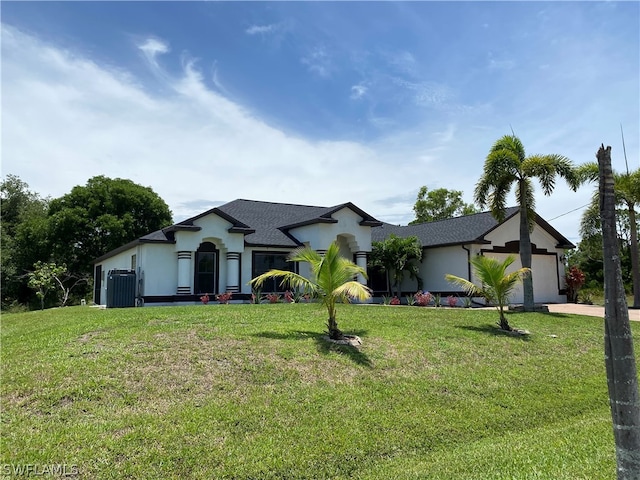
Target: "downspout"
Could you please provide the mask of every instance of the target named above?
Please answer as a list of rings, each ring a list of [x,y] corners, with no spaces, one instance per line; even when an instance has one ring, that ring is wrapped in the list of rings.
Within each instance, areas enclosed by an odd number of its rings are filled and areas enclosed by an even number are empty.
[[[471,252],[470,248],[468,248],[463,244],[462,246],[461,244],[463,251],[464,249],[467,253],[467,257],[468,261],[467,263],[468,267],[468,279],[471,283],[472,279],[472,272],[470,260],[471,258]],[[472,302],[473,303],[479,305],[484,306],[486,306],[473,301],[473,297],[470,297]]]
[[[468,276],[468,280],[471,281],[471,262],[470,264],[471,253],[470,249],[469,249],[463,244],[461,248],[467,252],[467,258]]]

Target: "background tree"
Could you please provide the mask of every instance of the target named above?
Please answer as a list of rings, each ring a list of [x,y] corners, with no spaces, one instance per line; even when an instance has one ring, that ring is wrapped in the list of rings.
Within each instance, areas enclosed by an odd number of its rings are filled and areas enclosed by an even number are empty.
[[[40,301],[42,311],[45,305],[45,300],[49,291],[56,288],[56,285],[60,285],[65,290],[60,278],[66,271],[66,265],[61,265],[59,266],[54,263],[47,263],[39,261],[34,265],[34,271],[28,273],[28,286],[36,291],[36,295]],[[68,296],[68,290],[65,296],[65,303]]]
[[[476,203],[482,207],[488,205],[494,217],[500,222],[505,219],[507,196],[515,184],[516,200],[520,210],[520,232],[519,245],[521,266],[530,269],[532,264],[532,250],[530,234],[534,226],[535,212],[535,204],[533,178],[538,180],[545,195],[550,195],[554,189],[557,175],[564,178],[575,192],[579,182],[571,161],[565,157],[557,154],[526,156],[524,147],[519,138],[514,135],[506,135],[498,140],[491,149],[485,161],[483,173],[476,186],[474,198]],[[523,279],[524,310],[529,312],[535,309],[532,274]]]
[[[616,223],[619,240],[623,246],[622,251],[622,268],[628,263],[630,268],[623,268],[623,271],[631,272],[631,279],[623,277],[625,283],[631,282],[633,295],[633,308],[640,308],[640,248],[638,240],[638,218],[635,207],[640,206],[640,169],[620,174],[613,171],[614,187],[614,196],[616,204],[622,208],[616,210]],[[597,190],[590,206],[584,213],[581,222],[581,232],[584,238],[591,235],[600,236],[601,226]],[[580,183],[591,182],[599,182],[599,168],[597,163],[589,162],[579,166],[577,170]]]
[[[387,283],[387,288],[390,293],[395,293],[399,298],[401,295],[401,288],[406,272],[413,278],[418,280],[418,290],[421,289],[421,281],[419,275],[419,263],[422,258],[422,247],[419,239],[415,236],[411,236],[404,238],[391,234],[388,238],[380,242],[372,241],[372,251],[369,257],[369,262],[371,266],[382,268],[385,272]]]
[[[462,198],[462,191],[450,190],[443,188],[428,191],[427,186],[422,186],[419,191],[413,209],[416,215],[416,219],[409,224],[416,224],[451,218],[458,216],[472,214],[478,212],[474,205],[465,203]]]
[[[151,232],[171,224],[172,216],[168,206],[150,187],[144,187],[126,179],[111,179],[104,176],[97,176],[90,179],[85,186],[75,186],[70,193],[51,201],[49,211],[49,234],[53,256],[58,263],[64,262],[72,273],[78,275],[92,275],[91,261],[109,251]]]
[[[1,262],[0,275],[1,303],[3,309],[15,303],[23,304],[28,303],[33,294],[28,285],[27,272],[33,269],[34,263],[39,260],[49,260],[49,249],[47,243],[47,219],[48,199],[43,199],[37,194],[29,190],[29,185],[14,175],[8,174],[0,184],[0,252]]]
[[[510,255],[505,260],[501,262],[494,258],[482,256],[475,256],[470,260],[475,276],[481,282],[480,286],[466,279],[450,274],[445,275],[446,280],[463,288],[466,293],[473,296],[482,296],[490,303],[496,304],[500,317],[498,324],[501,329],[508,331],[512,330],[504,313],[504,308],[508,303],[512,292],[520,281],[530,275],[530,268],[521,268],[510,273],[506,273],[507,268],[515,261],[515,257]]]
[[[323,256],[309,247],[304,247],[294,250],[288,257],[289,261],[298,262],[309,262],[312,277],[308,279],[296,273],[288,271],[273,269],[251,280],[250,284],[257,289],[269,278],[282,278],[282,284],[292,289],[311,294],[320,299],[322,304],[328,309],[328,318],[327,325],[329,337],[336,340],[345,337],[338,327],[336,316],[336,305],[338,301],[347,302],[352,298],[362,301],[371,298],[371,290],[366,286],[352,279],[361,273],[366,279],[366,271],[351,261],[341,256],[339,245],[334,241]]]
[[[616,450],[618,479],[640,479],[640,399],[638,394],[637,371],[632,333],[630,325],[626,296],[622,281],[619,248],[616,234],[614,176],[611,166],[610,147],[601,146],[597,154],[599,169],[599,200],[603,240],[605,303],[605,363]]]

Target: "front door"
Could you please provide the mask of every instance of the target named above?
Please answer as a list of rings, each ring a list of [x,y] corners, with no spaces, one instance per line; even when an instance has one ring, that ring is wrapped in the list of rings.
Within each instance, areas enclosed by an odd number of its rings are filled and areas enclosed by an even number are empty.
[[[212,294],[218,293],[218,251],[213,243],[209,242],[203,242],[200,246],[196,253],[195,282],[194,280],[195,289],[194,293],[199,295],[207,293]]]

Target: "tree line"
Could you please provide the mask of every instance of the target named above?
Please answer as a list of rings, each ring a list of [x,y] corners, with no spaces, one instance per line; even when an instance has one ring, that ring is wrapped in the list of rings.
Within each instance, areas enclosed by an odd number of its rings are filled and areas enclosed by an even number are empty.
[[[43,308],[47,306],[63,304],[70,300],[76,302],[91,296],[93,276],[92,260],[111,250],[172,223],[172,215],[168,206],[151,188],[142,186],[126,179],[95,176],[83,186],[77,186],[60,198],[44,198],[29,189],[29,185],[16,176],[9,173],[0,183],[0,206],[1,304],[3,310],[20,307]]]

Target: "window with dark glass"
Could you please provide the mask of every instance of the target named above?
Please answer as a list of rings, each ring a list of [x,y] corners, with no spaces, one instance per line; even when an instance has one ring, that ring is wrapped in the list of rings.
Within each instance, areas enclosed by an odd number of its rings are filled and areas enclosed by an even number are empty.
[[[253,255],[252,274],[252,278],[274,269],[289,271],[295,272],[295,262],[291,262],[287,261],[288,253],[260,252],[254,252]],[[262,292],[281,292],[286,290],[286,288],[280,286],[282,279],[281,277],[268,279],[264,282],[261,288]]]

